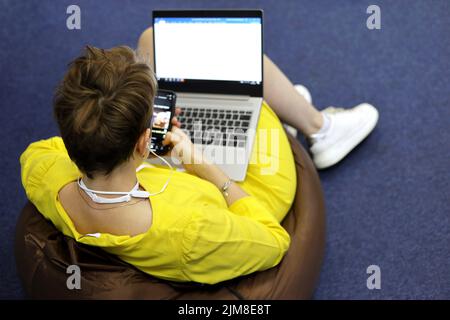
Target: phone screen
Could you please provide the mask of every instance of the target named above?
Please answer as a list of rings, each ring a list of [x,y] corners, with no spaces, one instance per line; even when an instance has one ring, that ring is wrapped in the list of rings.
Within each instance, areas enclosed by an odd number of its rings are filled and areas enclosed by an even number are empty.
[[[158,154],[162,154],[168,151],[168,146],[163,146],[162,143],[166,134],[171,128],[171,121],[174,112],[176,100],[176,95],[174,92],[162,90],[158,90],[157,94],[155,97],[153,110],[152,123],[151,150]]]

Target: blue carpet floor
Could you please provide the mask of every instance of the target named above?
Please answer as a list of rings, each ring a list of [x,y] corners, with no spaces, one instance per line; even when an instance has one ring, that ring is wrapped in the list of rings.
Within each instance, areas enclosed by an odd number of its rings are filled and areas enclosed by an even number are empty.
[[[150,24],[151,10],[158,8],[261,8],[265,10],[265,50],[294,82],[305,84],[311,90],[315,104],[321,109],[330,105],[348,107],[367,100],[379,108],[380,122],[371,136],[340,164],[320,173],[326,198],[328,221],[326,255],[315,299],[450,299],[450,104],[450,1],[348,1],[190,1],[184,0],[100,1],[0,0],[0,6],[0,107],[0,167],[2,171],[0,182],[1,205],[0,224],[0,298],[23,298],[16,274],[13,253],[13,231],[19,212],[26,200],[20,181],[19,155],[31,141],[58,134],[52,116],[52,93],[56,84],[61,78],[69,61],[80,53],[82,46],[88,44],[105,47],[124,44],[135,47],[139,34]],[[66,30],[66,7],[73,3],[79,4],[82,12],[81,31]],[[366,267],[373,263],[381,267],[382,290],[368,290],[366,286]],[[381,29],[372,31],[366,29],[366,7],[375,3],[381,7]]]

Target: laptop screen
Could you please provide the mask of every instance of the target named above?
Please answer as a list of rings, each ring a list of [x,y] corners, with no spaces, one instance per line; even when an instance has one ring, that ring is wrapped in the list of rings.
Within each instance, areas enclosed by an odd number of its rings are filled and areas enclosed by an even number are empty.
[[[154,12],[153,26],[154,30],[154,40],[155,70],[159,85],[162,89],[169,89],[177,91],[238,94],[244,94],[262,96],[263,65],[262,60],[262,16],[260,11],[240,12],[210,12],[206,11],[198,12],[182,11],[178,12],[170,11]]]

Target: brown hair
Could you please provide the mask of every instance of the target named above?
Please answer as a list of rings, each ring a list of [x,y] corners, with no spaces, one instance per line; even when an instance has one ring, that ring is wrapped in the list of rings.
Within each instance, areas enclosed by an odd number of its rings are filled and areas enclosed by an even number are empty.
[[[140,135],[148,128],[153,111],[153,100],[157,86],[153,72],[148,64],[140,60],[131,48],[123,46],[117,47],[107,50],[87,46],[83,55],[77,58],[69,64],[69,69],[56,91],[54,99],[54,112],[61,134],[69,155],[81,171],[92,178],[95,173],[110,174],[116,167],[130,158]]]

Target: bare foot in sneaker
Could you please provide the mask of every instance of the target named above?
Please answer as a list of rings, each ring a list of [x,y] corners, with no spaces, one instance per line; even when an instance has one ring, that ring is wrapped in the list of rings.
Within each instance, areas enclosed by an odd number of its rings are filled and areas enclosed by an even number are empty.
[[[264,98],[285,124],[293,128],[291,130],[299,129],[307,137],[310,143],[310,149],[315,166],[319,169],[327,168],[339,162],[365,138],[369,135],[376,125],[378,120],[378,112],[372,105],[365,103],[349,109],[328,108],[320,112],[312,105],[311,93],[303,86],[294,86],[278,67],[266,56],[264,56]]]
[[[319,169],[327,168],[339,162],[363,140],[364,140],[375,127],[379,118],[378,111],[371,104],[363,103],[353,108],[347,109],[329,107],[321,112],[324,117],[324,124],[320,130],[316,133],[309,135],[310,148],[315,166]]]

